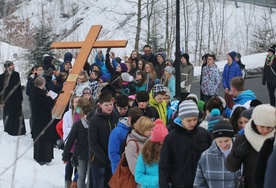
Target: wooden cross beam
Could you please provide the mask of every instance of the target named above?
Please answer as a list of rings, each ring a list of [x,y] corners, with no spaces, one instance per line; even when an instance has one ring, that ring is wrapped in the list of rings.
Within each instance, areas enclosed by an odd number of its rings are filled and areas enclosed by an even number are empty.
[[[119,48],[126,47],[128,41],[126,40],[101,41],[96,41],[103,26],[99,25],[95,25],[90,28],[90,29],[84,41],[80,42],[53,42],[51,45],[51,49],[76,49],[80,48],[80,51],[77,57],[70,73],[69,74],[65,83],[52,111],[52,117],[56,119],[61,119],[62,116],[66,107],[67,107],[69,99],[70,99],[71,95],[70,91],[74,90],[76,83],[76,79],[78,75],[83,68],[93,48]]]

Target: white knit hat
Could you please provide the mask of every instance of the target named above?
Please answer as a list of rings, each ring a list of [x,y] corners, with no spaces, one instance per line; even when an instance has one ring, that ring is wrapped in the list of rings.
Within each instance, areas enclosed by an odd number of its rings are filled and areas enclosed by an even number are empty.
[[[195,102],[191,100],[184,100],[179,106],[179,111],[178,115],[181,120],[188,117],[198,117],[199,111],[197,106]]]
[[[252,115],[252,119],[256,125],[270,127],[275,127],[276,116],[276,112],[275,107],[272,106],[267,104],[262,104],[257,106],[256,106],[253,111]]]

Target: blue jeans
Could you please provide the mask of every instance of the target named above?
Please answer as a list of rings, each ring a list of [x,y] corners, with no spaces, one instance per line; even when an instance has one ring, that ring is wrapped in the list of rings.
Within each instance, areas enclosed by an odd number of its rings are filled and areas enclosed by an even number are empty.
[[[90,168],[92,177],[93,185],[93,187],[98,188],[109,188],[108,183],[112,175],[111,167],[101,167],[91,164]]]
[[[89,187],[87,182],[87,185],[85,182],[88,173],[89,167],[88,169],[89,165],[87,160],[83,160],[79,159],[78,162],[78,167],[77,165],[78,172],[77,187],[83,188],[88,187]]]

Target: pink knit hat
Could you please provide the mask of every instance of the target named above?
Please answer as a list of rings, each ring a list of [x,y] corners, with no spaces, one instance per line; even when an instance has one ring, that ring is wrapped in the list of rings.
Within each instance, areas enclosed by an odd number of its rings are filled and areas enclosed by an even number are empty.
[[[168,130],[161,119],[158,119],[154,121],[155,127],[154,125],[153,131],[151,135],[150,141],[151,140],[153,142],[163,142],[165,137],[168,133]]]

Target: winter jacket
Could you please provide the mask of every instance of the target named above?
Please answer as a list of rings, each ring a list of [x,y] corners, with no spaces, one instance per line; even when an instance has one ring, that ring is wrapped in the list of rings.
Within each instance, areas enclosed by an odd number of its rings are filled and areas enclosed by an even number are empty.
[[[201,127],[196,126],[193,130],[189,131],[183,127],[179,118],[174,119],[175,127],[165,138],[163,143],[159,165],[159,182],[160,188],[169,188],[169,183],[176,187],[193,187],[194,180],[198,161],[203,151],[204,151],[210,147],[212,141],[211,136],[208,131]]]
[[[121,73],[122,72],[118,72],[116,71],[117,63],[116,61],[112,61],[113,66],[111,66],[110,57],[110,55],[108,54],[106,54],[106,58],[105,63],[106,67],[111,75],[110,83],[116,87],[119,87],[119,80]]]
[[[170,91],[170,100],[172,100],[175,95],[176,90],[175,92],[176,86],[176,81],[174,75],[171,75],[171,76],[168,83],[168,87]]]
[[[267,165],[266,174],[265,172],[265,177],[264,188],[270,188],[276,185],[276,173],[275,169],[276,163],[276,152],[275,147],[269,158]]]
[[[73,125],[73,121],[72,110],[71,108],[66,112],[65,113],[63,117],[63,122],[62,126],[63,132],[63,140],[67,140],[66,139],[68,136],[70,132]]]
[[[228,88],[229,90],[231,89],[230,84],[231,79],[238,76],[241,77],[242,75],[242,73],[240,67],[235,60],[234,60],[231,65],[228,65],[228,62],[224,67],[223,73],[222,75],[223,87],[224,89]]]
[[[34,85],[34,81],[37,76],[33,74],[31,74],[27,79],[26,90],[26,94],[29,98],[30,101],[30,96],[32,89],[33,91]]]
[[[274,136],[275,129],[272,132],[265,136],[263,136],[255,132],[252,127],[252,118],[246,125],[244,131],[244,135],[239,135],[235,141],[234,145],[231,152],[228,156],[226,160],[226,165],[227,169],[233,172],[237,171],[241,168],[241,164],[243,164],[243,172],[245,184],[246,187],[255,188],[255,186],[253,182],[253,177],[257,161],[259,154],[259,152],[265,140]],[[250,149],[249,151],[244,158],[236,158],[234,155],[234,150],[241,144],[246,141],[249,142],[250,146],[249,145]]]
[[[247,103],[249,101],[251,101],[257,98],[256,97],[256,96],[254,92],[250,90],[245,90],[247,91],[244,91],[239,95],[233,99],[234,101],[234,107],[233,105],[232,110],[228,109],[230,110],[225,111],[225,115],[229,118],[230,118],[236,107],[243,105],[244,105],[245,108],[249,108],[249,104],[248,106],[244,104]]]
[[[155,99],[154,99],[152,95],[152,90],[149,95],[150,96],[149,103],[149,104],[157,109],[160,119],[162,119],[163,122],[166,126],[166,120],[167,118],[166,119],[167,111],[167,105],[165,100],[164,99],[162,103],[157,103]]]
[[[72,147],[74,144],[75,142],[75,147],[73,155],[76,159],[87,160],[88,160],[89,153],[88,140],[88,123],[82,117],[82,119],[74,123],[71,130],[62,155],[63,156],[62,159],[64,161],[70,161],[70,151]]]
[[[138,156],[142,149],[144,144],[147,140],[148,138],[139,134],[133,129],[129,135],[128,134],[127,141],[127,145],[125,149],[125,153],[126,157],[129,167],[130,170],[133,175],[135,175],[135,172],[136,164]],[[136,143],[133,141],[131,141],[129,142],[130,139],[132,139],[136,140],[139,147],[139,151],[137,154],[137,150]]]
[[[90,82],[88,80],[87,82],[79,83],[76,84],[74,91],[75,95],[79,96],[79,97],[83,95],[83,89],[87,87],[90,88],[90,84],[89,86]]]
[[[147,62],[151,62],[153,64],[153,68],[158,62],[157,61],[157,57],[153,54],[152,53],[148,56],[145,55],[145,54],[141,56],[141,59],[143,59],[147,61]]]
[[[159,114],[156,108],[152,106],[148,105],[145,109],[141,109],[143,112],[144,116],[151,118],[153,121],[159,118],[160,118],[159,115]],[[132,107],[133,107],[137,106],[138,107],[137,101],[135,100],[132,105]]]
[[[98,60],[98,55],[96,55],[94,59],[94,63],[99,66],[102,74],[103,75],[107,76],[110,81],[111,79],[111,75],[106,66],[104,56],[102,53],[102,62],[99,58]]]
[[[112,131],[109,137],[108,150],[108,155],[111,162],[112,172],[113,173],[114,173],[118,165],[121,158],[121,146],[123,141],[126,137],[127,134],[131,128],[128,124],[127,121],[128,118],[126,117],[122,118],[121,117],[118,123],[117,122],[117,127],[114,129]]]
[[[149,92],[150,92],[153,87],[155,83],[155,79],[157,78],[156,75],[153,81],[149,74],[147,74],[146,85],[146,91]]]
[[[275,137],[271,138],[270,138],[265,141],[259,153],[259,156],[256,165],[254,176],[254,183],[256,188],[262,188],[264,187],[265,177],[265,173],[268,166],[268,161],[270,156],[273,151],[275,139]]]
[[[154,68],[155,71],[158,79],[162,79],[161,78],[164,72],[164,70],[167,65],[166,66],[165,61],[164,61],[161,63],[157,62],[157,63]]]
[[[194,185],[195,188],[207,188],[205,187],[214,188],[234,188],[237,180],[237,173],[228,171],[226,167],[225,166],[225,161],[226,157],[225,156],[220,150],[217,145],[215,140],[214,140],[210,148],[203,152],[198,163]]]
[[[275,55],[271,66],[269,66],[267,61],[265,62],[263,72],[262,80],[262,84],[265,85],[265,83],[272,84],[273,84],[273,80],[275,80],[276,78],[275,74],[272,72],[271,67],[276,74],[276,57]]]
[[[138,157],[136,166],[135,175],[135,181],[142,186],[140,187],[143,188],[159,188],[159,183],[158,166],[158,162],[155,162],[149,165],[150,164],[145,163],[145,160],[144,162],[143,157],[141,153]]]
[[[212,66],[208,66],[210,65],[205,66],[202,71],[201,83],[200,87],[203,94],[209,96],[217,95],[219,93],[220,83],[221,83],[220,72],[216,65],[215,64]]]
[[[111,131],[115,128],[118,121],[118,117],[113,113],[112,113],[108,115],[103,113],[101,109],[101,108],[95,110],[95,112],[93,116],[89,122],[89,131],[88,135],[90,152],[91,152],[91,164],[101,167],[106,167],[110,166],[110,161],[108,157],[108,146],[109,138]]]
[[[183,83],[184,83],[184,88],[183,86],[182,88],[180,84],[181,89],[181,93],[190,93],[191,87],[191,85],[193,81],[194,73],[194,69],[193,65],[189,64],[182,64],[181,62],[180,69],[180,75],[181,73],[180,82]]]

